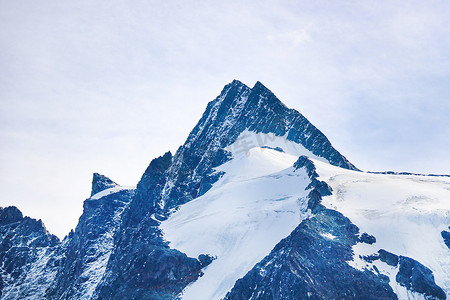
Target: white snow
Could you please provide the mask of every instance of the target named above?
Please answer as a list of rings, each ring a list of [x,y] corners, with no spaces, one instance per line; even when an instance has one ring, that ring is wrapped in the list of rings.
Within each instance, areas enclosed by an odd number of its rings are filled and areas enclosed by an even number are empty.
[[[246,153],[251,149],[255,147],[270,147],[274,148],[278,147],[282,149],[285,153],[295,156],[294,163],[298,158],[299,156],[304,155],[317,160],[324,162],[328,162],[325,158],[319,157],[315,155],[310,151],[305,148],[301,145],[287,139],[287,132],[285,136],[278,136],[272,133],[265,134],[263,133],[257,133],[250,131],[246,130],[242,132],[233,144],[226,147],[225,149],[233,153],[233,154]]]
[[[114,187],[106,189],[91,196],[90,199],[96,200],[108,195],[112,194],[125,190],[132,190],[136,188],[135,186],[131,187],[132,186],[125,187],[127,186],[114,186]]]
[[[321,236],[328,239],[333,240],[337,237],[330,233],[321,233]]]
[[[270,142],[268,146],[278,146],[283,148],[286,152],[263,148],[266,144],[257,144],[240,151],[234,151],[239,148],[234,145],[229,148],[233,153],[233,159],[216,169],[227,172],[206,194],[184,205],[160,226],[166,240],[170,241],[171,247],[179,250],[191,257],[197,257],[201,254],[208,254],[217,257],[204,271],[204,275],[185,289],[182,294],[183,299],[221,299],[233,287],[236,280],[244,276],[252,267],[266,256],[280,240],[289,235],[301,221],[308,217],[306,198],[308,191],[304,191],[310,181],[303,168],[294,172],[293,164],[298,158],[298,151],[305,153],[298,145],[294,147],[288,142],[276,143],[275,139],[282,139],[282,137],[267,137],[259,136]],[[256,135],[247,132],[246,135],[254,135],[253,139],[257,141]]]
[[[364,266],[365,262],[357,262],[358,256],[376,253],[380,249],[384,249],[395,254],[411,257],[431,269],[435,277],[436,283],[450,296],[450,251],[445,244],[441,235],[441,230],[447,230],[450,223],[450,178],[412,175],[396,175],[374,174],[351,171],[332,166],[319,161],[314,161],[321,180],[326,181],[333,189],[333,195],[323,198],[323,204],[329,208],[335,209],[341,212],[360,228],[361,232],[366,232],[376,237],[377,241],[374,245],[365,245],[359,244],[354,247],[355,255],[355,260],[349,264],[359,268]],[[387,270],[389,266],[380,262],[373,263],[382,271],[385,265],[385,273],[394,280],[391,284],[394,290],[398,290],[400,299],[405,299],[413,297],[396,284],[394,270]]]

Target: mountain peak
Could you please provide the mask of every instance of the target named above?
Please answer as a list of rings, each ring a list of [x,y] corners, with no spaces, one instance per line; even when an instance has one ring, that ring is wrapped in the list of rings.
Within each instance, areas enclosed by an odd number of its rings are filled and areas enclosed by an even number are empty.
[[[94,173],[93,175],[92,186],[91,196],[92,196],[106,189],[117,186],[119,185],[107,177],[98,173]]]
[[[23,215],[22,213],[17,207],[13,206],[8,206],[10,207],[1,208],[0,206],[0,225],[3,225],[17,222],[23,219]]]
[[[226,148],[236,142],[240,135],[245,132],[250,132],[254,134],[272,134],[279,137],[285,137],[285,140],[302,146],[316,156],[327,160],[330,164],[347,169],[359,170],[334,148],[324,134],[313,125],[300,113],[293,109],[288,108],[266,87],[258,80],[251,89],[237,79],[225,86],[219,96],[208,104],[201,118],[189,135],[184,145],[178,149],[167,172],[168,178],[163,187],[161,199],[155,201],[163,204],[159,206],[168,209],[187,202],[205,193],[220,178],[221,174],[213,169],[231,159],[231,153],[227,152]],[[143,192],[148,194],[148,190]]]
[[[235,79],[229,84],[234,85],[246,85],[240,81],[240,80]]]
[[[257,81],[252,89],[252,90],[255,89],[261,89],[270,91],[266,86],[259,81]]]

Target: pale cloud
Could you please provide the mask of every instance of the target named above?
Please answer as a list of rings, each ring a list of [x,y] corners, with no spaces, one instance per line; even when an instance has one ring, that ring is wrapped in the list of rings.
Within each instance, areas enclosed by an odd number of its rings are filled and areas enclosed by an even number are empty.
[[[288,46],[293,46],[295,47],[308,42],[311,40],[306,28],[303,29],[293,30],[279,33],[275,34],[271,34],[267,37],[270,42],[277,43],[281,43],[281,45],[285,47]]]

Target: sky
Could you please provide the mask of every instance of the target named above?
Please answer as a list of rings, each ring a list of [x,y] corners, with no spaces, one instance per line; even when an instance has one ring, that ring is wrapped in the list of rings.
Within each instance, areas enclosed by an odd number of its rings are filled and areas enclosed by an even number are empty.
[[[235,78],[252,87],[258,79],[289,107],[298,110],[326,135],[337,149],[360,169],[376,171],[389,170],[427,173],[450,174],[450,121],[450,1],[303,1],[190,1],[146,1],[96,0],[64,1],[0,0],[0,206],[15,205],[26,215],[43,220],[50,232],[63,237],[76,226],[84,200],[89,197],[93,172],[98,172],[123,185],[136,185],[151,160],[169,150],[173,152],[182,144],[203,113],[207,103],[219,95],[224,86]]]

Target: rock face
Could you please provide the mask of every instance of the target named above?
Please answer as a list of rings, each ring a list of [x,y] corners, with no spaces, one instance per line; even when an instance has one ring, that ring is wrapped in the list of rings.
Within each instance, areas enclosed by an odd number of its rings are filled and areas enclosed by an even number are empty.
[[[441,235],[444,241],[444,242],[449,249],[450,249],[450,231],[445,231],[445,230],[441,232]],[[450,230],[450,227],[449,228]]]
[[[121,226],[118,230],[110,260],[107,266],[106,275],[98,290],[99,299],[174,299],[186,285],[195,280],[201,275],[201,264],[196,258],[190,258],[178,251],[170,248],[164,240],[158,227],[159,222],[156,218],[155,210],[156,201],[160,196],[166,183],[167,173],[173,156],[168,152],[163,156],[153,160],[145,172],[136,189],[136,195],[128,208],[124,213]]]
[[[151,161],[135,189],[124,189],[110,179],[97,173],[93,176],[91,197],[84,201],[83,213],[76,228],[67,235],[62,242],[47,232],[42,222],[26,217],[15,207],[0,208],[0,299],[177,299],[185,287],[202,276],[204,268],[214,263],[214,258],[206,253],[194,258],[170,247],[159,227],[161,222],[180,206],[208,192],[223,174],[215,168],[230,160],[232,155],[225,148],[238,141],[239,136],[248,131],[258,133],[271,133],[301,145],[315,155],[326,160],[332,165],[351,170],[358,170],[335,149],[323,134],[298,112],[283,105],[272,92],[258,82],[251,88],[238,81],[234,81],[225,87],[219,96],[208,104],[205,112],[182,146],[173,154],[169,152]],[[359,229],[344,215],[321,204],[322,197],[333,193],[328,184],[320,180],[313,162],[305,156],[300,156],[294,165],[295,169],[304,168],[311,182],[309,186],[308,207],[313,216],[303,222],[246,275],[238,280],[226,299],[289,299],[372,298],[396,299],[387,277],[367,270],[361,271],[353,268],[347,263],[353,256],[352,247],[359,242],[370,244],[376,243],[376,238],[366,233],[359,235]],[[396,257],[400,270],[397,281],[408,289],[441,299],[443,291],[435,284],[431,271],[416,261],[381,250],[378,254],[366,259],[394,262]],[[284,152],[283,147],[258,146]],[[442,237],[447,244],[448,234],[443,230]],[[110,194],[100,193],[112,187]]]
[[[446,299],[445,293],[440,287],[436,285],[433,274],[432,274],[431,270],[421,264],[415,260],[408,257],[400,256],[399,259],[399,271],[396,277],[397,282],[408,289],[425,295],[426,297],[438,299]]]
[[[95,173],[93,174],[92,187],[91,196],[92,196],[106,189],[118,186],[119,185],[107,177],[103,175],[97,174],[99,173]]]
[[[242,279],[238,280],[226,299],[373,299],[374,294],[379,299],[398,299],[389,285],[389,279],[375,274],[369,271],[362,272],[352,268],[345,262],[352,259],[352,245],[356,244],[358,228],[350,223],[350,221],[341,214],[332,210],[323,209],[312,218],[302,222],[289,237],[280,242],[268,256],[258,264]],[[329,232],[333,238],[328,238],[321,235],[322,232]]]
[[[134,190],[124,190],[103,197],[99,199],[87,199],[84,203],[84,208],[83,213],[75,230],[66,237],[58,250],[60,254],[60,266],[57,271],[55,279],[55,284],[47,290],[46,296],[50,298],[77,299],[90,299],[93,295],[96,288],[104,276],[105,270],[110,257],[118,227],[120,226],[122,214],[134,195]]]
[[[60,240],[55,236],[48,233],[41,220],[37,220],[27,217],[23,217],[22,213],[15,207],[11,206],[12,207],[0,208],[0,263],[1,267],[0,272],[0,294],[2,299],[18,299],[33,298],[33,295],[43,295],[47,286],[52,282],[53,276],[52,272],[45,273],[44,269],[52,269],[54,261],[52,255]]]

